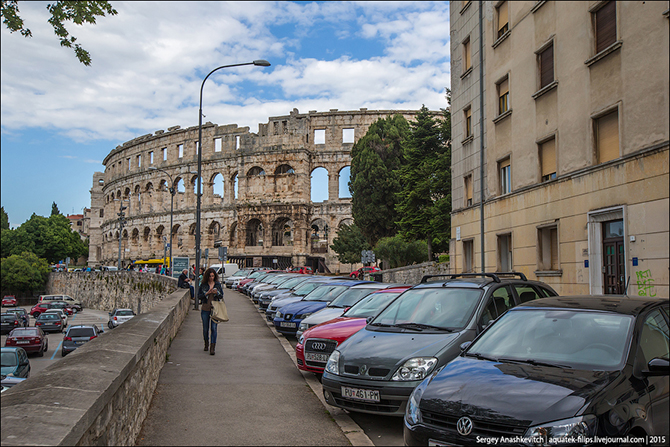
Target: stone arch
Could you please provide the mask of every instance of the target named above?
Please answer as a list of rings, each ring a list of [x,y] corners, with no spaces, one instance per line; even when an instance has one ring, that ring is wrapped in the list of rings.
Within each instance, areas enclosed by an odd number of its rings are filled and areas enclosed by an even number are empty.
[[[252,218],[247,222],[246,227],[246,231],[245,246],[263,246],[263,233],[264,231],[263,224],[260,220],[256,218]]]
[[[283,164],[279,166],[278,166],[275,171],[275,175],[290,174],[295,174],[295,170],[289,165],[287,164]]]
[[[197,175],[193,175],[190,180],[189,185],[190,183],[190,191],[192,191],[194,195],[197,195],[197,181],[198,177]],[[204,183],[202,177],[201,178],[200,183],[201,189],[200,187],[201,192],[201,194],[204,188]]]
[[[233,222],[230,226],[230,232],[228,240],[229,242],[229,247],[233,248],[237,248],[238,241],[237,232],[237,226],[238,228],[237,222]]]
[[[171,236],[170,241],[173,247],[175,247],[175,239],[176,241],[176,247],[181,248],[183,244],[183,239],[179,236],[180,232],[181,226],[180,224],[175,224],[172,228]]]
[[[317,167],[312,170],[310,180],[310,200],[315,203],[327,201],[328,199],[328,170],[323,167]]]
[[[340,221],[338,225],[338,228],[340,228],[344,225],[350,226],[353,225],[354,221],[352,218],[345,218]]]
[[[344,166],[338,173],[338,198],[341,199],[347,198],[351,198],[351,194],[349,189],[350,173],[350,166]]]
[[[231,181],[233,194],[232,197],[233,200],[237,200],[239,196],[239,177],[237,172],[234,172],[231,177]]]
[[[265,176],[266,174],[264,170],[261,167],[257,166],[253,166],[247,173],[247,177],[258,176]]]
[[[185,184],[184,179],[180,176],[175,179],[175,181],[173,187],[175,188],[176,192],[181,194],[185,193]]]
[[[151,231],[149,227],[147,226],[145,226],[143,232],[143,238],[145,242],[149,242],[149,246],[150,245],[151,239]]]
[[[124,191],[123,197],[126,198],[128,198],[129,197],[131,193],[131,189],[130,187],[126,187]]]
[[[221,226],[219,222],[215,221],[213,221],[208,227],[208,234],[215,236],[219,236],[220,234]]]
[[[132,242],[137,242],[139,239],[139,230],[136,228],[134,228],[131,233],[131,239],[134,241]]]
[[[190,236],[194,236],[196,232],[196,223],[192,223],[189,227],[188,233]]]
[[[329,227],[326,221],[321,218],[313,219],[310,225],[310,233],[309,237],[311,252],[314,253],[328,253]]]
[[[293,246],[293,241],[295,226],[293,222],[290,218],[284,217],[280,217],[273,222],[272,233],[272,246]]]
[[[219,201],[224,202],[225,185],[224,177],[221,173],[215,172],[210,179],[210,184],[208,190],[208,196],[212,197],[212,203],[216,203]]]

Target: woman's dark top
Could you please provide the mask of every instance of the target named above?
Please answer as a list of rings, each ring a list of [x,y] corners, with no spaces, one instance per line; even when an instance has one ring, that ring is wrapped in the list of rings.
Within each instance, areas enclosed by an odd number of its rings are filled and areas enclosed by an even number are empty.
[[[202,305],[201,308],[204,311],[211,311],[211,301],[220,301],[223,297],[223,290],[222,286],[220,282],[215,282],[214,286],[218,291],[218,293],[207,296],[206,292],[210,290],[209,282],[205,282],[200,285],[198,293],[198,297]]]

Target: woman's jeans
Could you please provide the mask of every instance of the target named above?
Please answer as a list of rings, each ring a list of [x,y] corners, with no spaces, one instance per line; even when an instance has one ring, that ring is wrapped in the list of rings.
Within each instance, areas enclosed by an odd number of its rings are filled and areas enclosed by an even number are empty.
[[[214,322],[211,318],[211,311],[201,311],[201,315],[203,326],[203,335],[205,341],[209,340],[209,330],[211,325],[211,343],[216,343],[217,339],[217,331],[218,323]]]

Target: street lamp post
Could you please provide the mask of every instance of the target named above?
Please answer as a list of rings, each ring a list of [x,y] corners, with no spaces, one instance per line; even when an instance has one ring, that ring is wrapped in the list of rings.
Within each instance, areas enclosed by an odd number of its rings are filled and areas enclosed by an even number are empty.
[[[204,85],[209,76],[220,69],[248,65],[262,66],[265,67],[271,65],[267,60],[256,60],[252,62],[228,65],[218,67],[213,70],[203,79],[200,90],[199,113],[198,153],[197,156],[197,191],[196,222],[195,273],[194,271],[195,280],[194,288],[195,292],[194,309],[198,310],[199,307],[198,302],[199,278],[198,276],[200,264],[200,248],[201,206],[201,197],[202,193],[201,188],[202,152],[202,101]]]
[[[119,245],[118,262],[117,267],[120,272],[122,268],[122,238],[123,226],[125,222],[125,215],[124,210],[129,207],[123,206],[123,200],[119,198],[120,206],[119,211],[117,214],[119,217]]]
[[[170,223],[169,236],[170,234],[169,243],[170,252],[169,263],[169,267],[165,270],[170,272],[170,276],[173,276],[172,272],[173,266],[172,251],[172,247],[173,215],[173,206],[174,198],[176,191],[174,187],[174,182],[172,176],[167,172],[162,169],[155,167],[150,167],[149,170],[158,170],[164,173],[168,176],[170,180],[170,184],[169,191],[171,195]]]

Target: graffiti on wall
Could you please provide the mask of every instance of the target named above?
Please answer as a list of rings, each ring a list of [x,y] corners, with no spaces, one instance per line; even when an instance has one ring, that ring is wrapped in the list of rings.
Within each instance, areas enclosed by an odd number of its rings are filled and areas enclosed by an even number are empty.
[[[655,297],[656,295],[655,289],[653,284],[654,280],[652,277],[650,269],[645,271],[640,271],[636,272],[637,280],[638,291],[638,295],[641,296]]]

